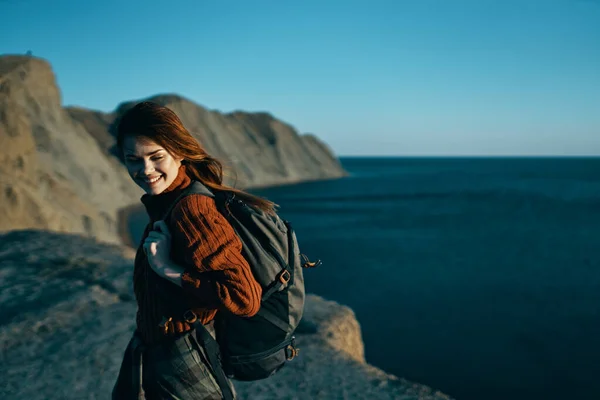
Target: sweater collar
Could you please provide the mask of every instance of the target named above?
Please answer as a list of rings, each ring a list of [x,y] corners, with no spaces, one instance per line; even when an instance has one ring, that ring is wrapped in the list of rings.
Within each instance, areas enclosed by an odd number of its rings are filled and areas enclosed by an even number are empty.
[[[151,221],[155,221],[163,217],[164,212],[167,211],[168,207],[173,203],[182,192],[186,188],[191,184],[192,180],[187,173],[186,167],[183,163],[178,170],[178,175],[168,188],[159,194],[155,195],[145,194],[141,197],[141,201],[144,205]]]

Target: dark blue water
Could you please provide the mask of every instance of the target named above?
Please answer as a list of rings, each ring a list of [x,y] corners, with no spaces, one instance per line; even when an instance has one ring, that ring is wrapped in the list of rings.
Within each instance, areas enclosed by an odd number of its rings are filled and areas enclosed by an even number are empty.
[[[361,323],[367,361],[389,372],[428,385],[461,399],[600,399],[600,195],[600,158],[576,158],[356,159],[341,159],[352,176],[341,180],[311,183],[253,191],[280,203],[282,215],[294,224],[304,252],[325,262],[323,268],[306,272],[307,290],[352,307]]]

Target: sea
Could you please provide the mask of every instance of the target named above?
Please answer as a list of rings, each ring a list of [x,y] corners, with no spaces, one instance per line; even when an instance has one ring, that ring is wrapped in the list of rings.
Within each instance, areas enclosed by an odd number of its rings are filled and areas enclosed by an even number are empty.
[[[600,158],[576,158],[514,157],[384,158],[348,157],[340,159],[349,176],[341,179],[298,184],[251,191],[279,203],[281,215],[293,224],[303,253],[324,263],[317,269],[304,271],[308,291],[351,307],[360,321],[367,362],[399,377],[427,385],[460,400],[600,399]]]

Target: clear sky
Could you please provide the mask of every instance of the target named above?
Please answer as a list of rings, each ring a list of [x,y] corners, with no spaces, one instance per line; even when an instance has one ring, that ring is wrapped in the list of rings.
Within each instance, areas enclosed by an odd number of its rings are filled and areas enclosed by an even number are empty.
[[[59,82],[64,104],[111,111],[122,101],[139,99],[160,93],[178,93],[206,107],[226,112],[235,110],[266,111],[296,127],[300,133],[314,133],[328,143],[338,155],[600,155],[600,0],[460,0],[332,1],[253,0],[227,1],[206,0],[84,1],[0,0],[0,53],[25,53],[29,50],[51,62]]]

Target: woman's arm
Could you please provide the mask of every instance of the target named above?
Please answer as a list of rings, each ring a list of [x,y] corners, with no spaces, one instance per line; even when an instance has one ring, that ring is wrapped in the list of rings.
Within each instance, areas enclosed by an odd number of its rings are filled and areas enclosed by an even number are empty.
[[[249,264],[242,255],[242,244],[232,227],[216,208],[213,199],[202,195],[190,195],[181,200],[172,212],[171,227],[172,252],[177,252],[185,267],[171,262],[166,265],[165,277],[176,284],[180,285],[186,294],[207,307],[222,307],[237,315],[244,316],[253,316],[259,311],[262,292],[260,284],[254,279]]]

